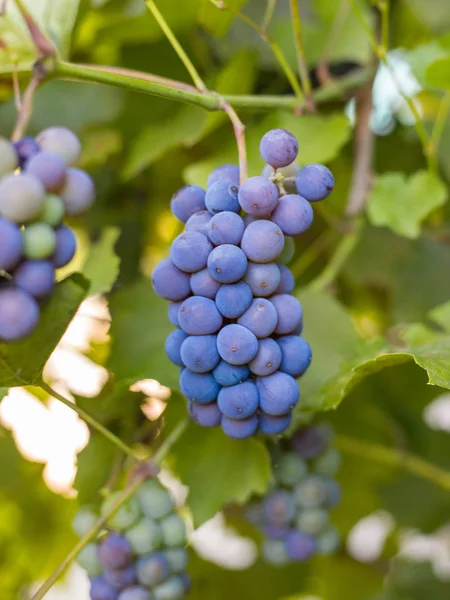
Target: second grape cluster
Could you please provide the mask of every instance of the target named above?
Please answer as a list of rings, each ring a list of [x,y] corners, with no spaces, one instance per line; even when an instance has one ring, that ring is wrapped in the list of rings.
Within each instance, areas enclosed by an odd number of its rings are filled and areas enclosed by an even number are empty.
[[[156,293],[171,302],[168,316],[176,328],[167,338],[166,351],[171,361],[181,367],[180,388],[189,401],[189,412],[194,421],[206,427],[221,426],[226,435],[235,438],[248,438],[258,431],[268,434],[282,433],[290,423],[293,409],[299,401],[299,390],[296,379],[305,372],[311,361],[311,350],[306,340],[300,336],[303,326],[303,310],[294,292],[294,277],[285,263],[291,260],[294,250],[293,237],[307,230],[313,222],[312,202],[325,199],[334,187],[333,175],[322,165],[308,165],[301,168],[294,162],[298,153],[298,141],[289,131],[274,129],[265,134],[260,143],[261,156],[267,164],[262,176],[251,177],[241,184],[238,166],[225,164],[210,173],[206,190],[194,185],[183,187],[171,200],[172,213],[185,224],[185,231],[173,240],[170,255],[156,266],[151,279]]]

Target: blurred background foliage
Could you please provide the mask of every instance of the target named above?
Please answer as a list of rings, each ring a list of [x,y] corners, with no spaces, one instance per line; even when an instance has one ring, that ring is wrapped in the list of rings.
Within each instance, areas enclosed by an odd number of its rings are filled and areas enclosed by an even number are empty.
[[[250,174],[259,174],[263,166],[257,150],[262,133],[275,126],[291,130],[300,141],[300,163],[326,162],[337,180],[334,194],[316,209],[314,226],[297,241],[291,265],[305,312],[305,336],[312,344],[315,360],[300,386],[306,406],[296,414],[297,425],[319,411],[340,408],[325,414],[340,435],[388,447],[396,455],[408,451],[444,469],[450,469],[449,397],[442,388],[450,388],[450,230],[448,195],[450,180],[450,8],[444,0],[299,0],[306,58],[318,101],[318,112],[298,115],[287,109],[238,109],[247,130]],[[170,329],[166,304],[153,294],[148,278],[155,263],[165,255],[180,226],[169,212],[169,198],[183,183],[205,184],[209,171],[223,162],[238,162],[234,134],[225,115],[122,89],[79,82],[54,80],[45,82],[36,95],[29,134],[53,124],[71,127],[83,140],[82,166],[94,175],[98,189],[97,205],[83,221],[73,221],[80,247],[74,266],[90,281],[70,278],[47,309],[44,323],[30,341],[11,349],[0,345],[0,387],[0,590],[2,599],[29,598],[30,584],[47,576],[75,543],[69,522],[81,503],[97,504],[126,461],[95,431],[78,457],[76,479],[62,490],[49,489],[42,477],[42,458],[26,450],[4,406],[17,398],[7,388],[33,383],[85,295],[106,294],[106,318],[112,317],[109,335],[87,337],[87,342],[72,348],[102,374],[94,384],[73,383],[60,363],[45,372],[46,377],[74,396],[77,403],[129,444],[149,446],[158,435],[165,435],[186,412],[177,390],[177,369],[164,357],[163,342]],[[339,477],[344,499],[333,515],[345,541],[338,556],[315,559],[306,566],[276,569],[257,561],[248,569],[230,569],[192,551],[193,599],[388,600],[448,600],[450,593],[450,492],[364,453],[345,454]],[[26,4],[67,61],[119,66],[189,82],[184,68],[142,0],[29,0]],[[166,0],[157,4],[210,88],[225,94],[288,95],[292,92],[267,42],[244,22],[206,0]],[[267,451],[261,439],[234,443],[218,432],[189,427],[168,458],[171,470],[189,489],[188,504],[197,527],[221,510],[267,488],[270,480]],[[25,83],[36,53],[12,0],[0,20],[0,126],[3,136],[11,133],[16,118],[10,72],[16,67]],[[355,220],[345,217],[354,172],[361,169],[361,137],[375,141],[365,212]],[[378,65],[366,33],[351,6],[355,4],[374,32],[379,31],[379,8],[389,5],[390,69]],[[295,70],[296,58],[288,0],[277,0],[269,31]],[[433,143],[437,169],[428,169],[423,147],[414,127],[415,119],[398,90],[411,97]],[[389,522],[376,553],[364,553],[374,542],[370,528],[355,547],[356,526],[375,513],[379,524]],[[262,23],[267,6],[264,0],[228,0],[227,5]],[[253,538],[235,509],[225,511],[229,522],[239,533]],[[174,391],[163,414],[167,394],[148,390],[141,381],[152,379]],[[361,135],[361,96],[372,96],[370,116]],[[35,386],[26,388],[36,401],[50,408],[50,397]],[[429,551],[409,551],[407,541],[414,533]],[[46,434],[31,422],[26,435],[37,440]],[[86,600],[82,592],[73,590],[55,598]],[[26,365],[22,379],[10,376]],[[345,85],[349,78],[360,81],[356,87]]]

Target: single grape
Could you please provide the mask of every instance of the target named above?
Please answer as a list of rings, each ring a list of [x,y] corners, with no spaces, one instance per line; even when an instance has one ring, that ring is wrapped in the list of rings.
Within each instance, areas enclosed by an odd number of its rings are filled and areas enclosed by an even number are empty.
[[[34,154],[38,153],[41,149],[37,141],[33,137],[29,136],[25,136],[18,141],[14,143],[14,147],[16,152],[16,160],[22,169],[26,163]]]
[[[222,359],[233,365],[244,365],[248,363],[255,357],[258,350],[258,341],[255,335],[245,327],[237,324],[231,324],[222,328],[218,334],[217,339],[217,346],[219,354]]]
[[[9,140],[3,137],[0,137],[0,177],[12,172],[17,168],[18,164],[18,158],[16,150]]]
[[[192,274],[190,278],[190,286],[192,291],[195,295],[202,296],[209,298],[213,300],[215,299],[217,293],[221,286],[221,284],[211,277],[207,268]]]
[[[267,414],[277,416],[286,414],[297,404],[299,397],[299,389],[295,380],[290,376],[279,371],[266,377],[259,377],[256,381],[260,397],[260,405],[262,410]]]
[[[299,301],[294,297],[288,294],[273,295],[270,300],[277,312],[278,320],[275,331],[276,334],[281,335],[286,335],[295,332],[296,330],[302,322],[303,315],[303,311]]]
[[[153,600],[153,596],[149,589],[138,585],[134,585],[127,588],[122,591],[121,592],[116,600]]]
[[[174,548],[183,545],[186,541],[186,525],[181,516],[176,513],[172,513],[163,519],[160,523],[162,531],[163,541],[164,547]]]
[[[307,200],[296,194],[290,194],[281,197],[276,208],[272,213],[271,218],[280,228],[285,235],[289,236],[293,236],[301,234],[309,228],[313,221],[313,211],[311,205]]]
[[[289,237],[285,237],[285,242],[284,247],[282,251],[277,260],[277,262],[282,264],[286,264],[290,263],[295,253],[295,243],[293,238]]]
[[[316,536],[328,525],[328,511],[322,508],[308,508],[300,511],[297,517],[296,524],[298,529],[304,533]]]
[[[9,271],[15,267],[19,262],[22,256],[23,244],[22,234],[18,226],[14,223],[6,219],[0,217],[0,270]]]
[[[232,386],[224,387],[220,390],[218,397],[218,404],[219,408],[224,415],[231,419],[245,419],[253,415],[259,407],[259,394],[256,386],[250,379]]]
[[[215,427],[219,426],[221,422],[222,414],[216,402],[209,403],[204,405],[190,399],[188,406],[189,413],[193,421],[204,427]]]
[[[282,358],[280,366],[280,371],[287,373],[296,379],[305,372],[311,363],[312,357],[311,349],[307,341],[303,338],[293,335],[279,337],[277,341],[281,350]]]
[[[65,213],[65,209],[64,204],[60,198],[60,197],[54,194],[47,194],[45,198],[44,205],[41,213],[39,216],[39,221],[46,223],[52,227],[56,227],[61,224]]]
[[[254,334],[258,338],[263,338],[267,337],[273,333],[277,326],[277,322],[278,318],[276,309],[270,301],[264,298],[255,298],[250,306],[247,310],[238,320],[238,324],[244,326]]]
[[[181,347],[181,359],[184,365],[193,372],[200,373],[205,373],[211,371],[218,363],[220,359],[217,349],[216,339],[215,335],[197,336],[190,336],[185,339]]]
[[[259,220],[249,224],[244,232],[241,243],[241,247],[249,260],[255,263],[268,263],[274,261],[282,252],[284,245],[284,236],[280,228],[276,224],[271,221],[263,220]]]
[[[294,499],[288,491],[281,489],[276,489],[269,493],[264,500],[263,504],[265,518],[271,523],[279,525],[287,525],[295,518],[296,508]]]
[[[265,560],[270,564],[277,566],[284,566],[289,562],[289,558],[285,550],[283,541],[266,539],[263,544],[262,553]]]
[[[120,531],[126,530],[137,522],[141,516],[138,502],[133,498],[122,505],[108,520],[108,524],[114,529]],[[109,510],[114,504],[120,496],[120,492],[112,492],[107,497],[102,504],[101,511],[103,516],[107,514]]]
[[[189,275],[181,271],[175,266],[170,258],[166,258],[158,263],[152,273],[152,281],[153,287],[157,295],[167,300],[175,302],[185,300],[191,294],[190,283],[190,279]]]
[[[157,479],[153,479],[143,483],[140,487],[137,493],[138,501],[145,516],[154,519],[160,519],[168,515],[174,509],[174,503],[171,495],[169,491],[163,487]]]
[[[170,571],[170,565],[165,555],[161,552],[155,552],[153,553],[138,559],[136,566],[137,579],[140,584],[151,588],[165,581],[169,577]]]
[[[134,584],[136,580],[136,570],[133,564],[121,569],[105,569],[104,574],[105,580],[113,586],[118,589],[122,589],[130,586]]]
[[[250,437],[256,433],[258,426],[258,416],[255,414],[245,419],[231,419],[225,416],[222,417],[221,426],[224,433],[229,437],[236,439],[244,439]]]
[[[102,574],[103,568],[98,559],[97,546],[95,543],[89,543],[84,547],[78,555],[76,560],[79,565],[84,569],[85,569],[89,577],[96,577]]]
[[[265,217],[271,214],[277,206],[279,194],[277,186],[272,182],[261,176],[255,176],[248,179],[240,186],[238,196],[240,206],[248,214],[258,217]]]
[[[328,494],[328,482],[326,478],[318,475],[309,475],[301,481],[299,483],[295,488],[295,499],[299,506],[306,508],[316,508],[325,505]]]
[[[179,573],[185,570],[188,562],[188,553],[185,547],[175,547],[164,550],[164,553],[169,562],[171,569],[171,573]],[[185,542],[183,539],[183,544]]]
[[[217,397],[221,387],[210,373],[200,374],[187,369],[184,369],[180,376],[180,388],[184,396],[201,404],[205,404],[213,402]]]
[[[186,231],[175,238],[172,244],[170,253],[173,263],[181,270],[187,273],[194,273],[206,267],[208,257],[212,249],[212,245],[204,234],[193,231]]]
[[[174,364],[181,367],[185,366],[185,365],[181,356],[181,346],[188,336],[182,329],[176,329],[170,333],[166,340],[165,345],[165,350],[168,357]]]
[[[77,136],[71,131],[64,127],[53,126],[45,129],[36,136],[36,140],[42,151],[47,151],[52,152],[62,157],[65,161],[67,165],[71,166],[77,162],[81,153],[81,145]]]
[[[179,302],[171,302],[169,305],[168,312],[168,316],[170,321],[175,327],[179,327],[179,322],[178,318],[179,308],[181,307],[182,301],[177,301]]]
[[[317,545],[314,537],[303,533],[297,530],[292,530],[288,535],[284,543],[286,552],[289,558],[297,562],[303,562],[309,559],[317,550]]]
[[[64,185],[59,191],[60,196],[64,204],[67,216],[78,216],[87,211],[93,204],[95,200],[95,186],[91,177],[84,170],[73,168],[67,169]]]
[[[260,420],[259,425],[261,432],[269,435],[273,435],[281,433],[287,429],[290,424],[292,420],[292,412],[290,411],[284,414],[276,416],[267,414],[261,411],[259,415]]]
[[[137,523],[127,530],[124,534],[130,546],[133,553],[139,555],[144,555],[156,550],[161,546],[162,540],[162,532],[160,524],[153,519],[146,517],[140,519]]]
[[[76,250],[76,239],[74,233],[69,227],[63,225],[55,230],[56,242],[56,247],[53,255],[51,259],[55,268],[60,268],[66,266],[74,257]]]
[[[211,172],[208,178],[207,183],[207,187],[209,188],[218,181],[230,181],[233,185],[238,186],[240,181],[239,166],[232,164],[225,164],[218,167]]]
[[[311,164],[301,168],[296,177],[296,184],[297,192],[307,200],[311,202],[323,200],[331,193],[334,187],[334,178],[330,170],[322,164]]]
[[[14,271],[13,278],[14,285],[36,298],[40,299],[49,295],[53,289],[55,284],[55,269],[53,265],[50,261],[40,260],[27,260],[20,264],[18,268]]]
[[[80,509],[76,514],[73,520],[72,524],[72,528],[75,533],[80,537],[84,536],[92,527],[98,519],[98,515],[90,508],[85,506]]]
[[[280,282],[275,292],[277,294],[290,294],[294,291],[295,285],[295,280],[293,275],[290,269],[282,264],[278,265],[280,272]]]
[[[319,474],[324,475],[330,476],[335,474],[339,468],[341,460],[339,451],[334,448],[329,448],[321,455],[315,460],[314,465],[314,471]]]
[[[133,558],[131,548],[126,538],[122,535],[113,531],[98,544],[98,558],[102,566],[106,569],[121,569],[126,567],[131,563]]]
[[[35,299],[25,292],[19,289],[9,288],[0,289],[0,341],[7,342],[13,342],[24,338],[30,335],[38,324],[39,318],[39,307]]]
[[[202,210],[193,214],[186,222],[185,231],[196,231],[203,234],[203,235],[208,236],[208,225],[213,215],[206,210]]]
[[[152,591],[154,596],[154,600],[180,600],[184,597],[185,593],[185,585],[184,581],[181,577],[177,576],[178,577],[172,577],[164,583],[155,587]]]
[[[224,244],[213,249],[209,255],[207,262],[209,272],[212,277],[221,283],[233,283],[239,280],[244,274],[247,268],[247,259],[243,251],[236,246],[229,244]]]
[[[249,377],[249,368],[245,365],[233,365],[223,360],[221,360],[214,370],[213,375],[218,384],[222,386],[231,386],[244,381]]]
[[[297,140],[293,134],[286,130],[278,128],[266,133],[261,140],[260,145],[260,154],[264,161],[275,168],[285,167],[292,163],[297,157],[299,148]]]
[[[232,284],[223,284],[217,293],[215,300],[217,308],[224,317],[231,319],[235,319],[241,316],[249,307],[253,299],[253,295],[249,286],[242,281]]]
[[[118,590],[106,581],[103,575],[102,575],[91,580],[90,593],[90,600],[118,600]]]
[[[340,502],[341,496],[341,488],[337,482],[330,478],[325,478],[326,482],[327,490],[325,502],[325,507],[329,509],[333,508]]]
[[[212,217],[208,224],[208,237],[214,245],[228,244],[237,245],[241,242],[242,237],[245,227],[244,222],[240,216],[234,212],[228,211],[224,211],[216,214]]]
[[[329,555],[334,553],[339,548],[340,542],[340,537],[339,533],[335,527],[330,526],[317,538],[317,552],[321,555]]]
[[[261,297],[265,297],[269,296],[275,292],[280,284],[281,276],[280,269],[277,264],[273,263],[259,264],[250,262],[245,275],[244,280],[249,286],[254,296]]]
[[[326,445],[327,441],[318,428],[313,426],[308,426],[295,433],[291,441],[294,450],[303,457],[309,459],[314,458],[321,454]]]
[[[299,455],[294,452],[282,452],[274,462],[273,470],[276,481],[283,485],[292,486],[300,482],[303,477],[307,474],[308,468],[306,462]]]
[[[5,176],[0,182],[0,214],[7,219],[16,223],[21,224],[34,220],[41,213],[44,203],[45,195],[45,191],[40,181],[30,174],[11,174]]]
[[[180,326],[184,331],[190,335],[208,335],[216,333],[220,328],[222,324],[222,316],[219,312],[213,300],[199,296],[194,296],[184,301],[180,308],[178,317]]]
[[[276,341],[271,338],[267,338],[259,341],[259,346],[257,354],[249,364],[250,371],[254,374],[260,376],[266,376],[275,372],[279,367],[281,360],[281,351]]]
[[[224,211],[229,211],[237,213],[240,211],[240,206],[238,200],[238,187],[230,181],[220,180],[208,187],[205,198],[206,209],[213,214],[214,214]]]
[[[47,191],[52,192],[56,191],[62,187],[65,181],[67,167],[63,158],[55,153],[44,151],[32,156],[27,162],[25,166],[25,173],[34,176],[40,181]]]
[[[26,258],[33,259],[43,259],[51,257],[54,253],[56,249],[57,238],[55,232],[51,226],[45,223],[32,223],[25,228],[22,234],[23,236],[23,253]]]
[[[170,205],[172,212],[181,222],[186,223],[190,217],[196,213],[205,209],[205,191],[200,186],[192,185],[183,187],[175,193],[171,200]]]

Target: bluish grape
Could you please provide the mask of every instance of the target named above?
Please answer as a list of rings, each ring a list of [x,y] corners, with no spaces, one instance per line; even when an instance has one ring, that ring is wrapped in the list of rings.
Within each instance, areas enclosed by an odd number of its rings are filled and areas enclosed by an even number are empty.
[[[207,263],[209,272],[212,277],[221,283],[233,283],[239,280],[244,274],[247,268],[247,259],[243,251],[236,246],[229,244],[224,244],[213,249],[208,258]]]
[[[284,566],[289,562],[289,558],[286,553],[283,541],[266,539],[263,544],[262,553],[266,561],[270,564],[277,566]]]
[[[222,413],[227,417],[233,419],[246,419],[255,413],[259,405],[259,395],[256,385],[251,381],[247,380],[234,386],[222,387],[218,396],[218,406]]]
[[[122,589],[126,587],[130,586],[134,584],[136,580],[136,570],[134,565],[130,565],[122,569],[104,569],[104,576],[106,581],[118,589]]]
[[[206,236],[208,235],[208,225],[213,215],[206,210],[202,210],[197,212],[190,216],[186,223],[185,231],[196,231]]]
[[[55,252],[57,239],[56,234],[52,227],[45,223],[32,223],[25,228],[23,232],[23,253],[26,258],[33,259],[43,259],[51,257]]]
[[[299,455],[294,452],[282,452],[274,461],[274,474],[276,481],[283,485],[292,486],[298,483],[307,474],[308,468],[306,462]]]
[[[258,217],[267,217],[273,212],[277,205],[279,194],[277,186],[272,182],[261,176],[255,176],[249,178],[240,186],[238,196],[240,206],[248,214]]]
[[[331,193],[334,187],[334,177],[328,168],[320,164],[312,164],[301,168],[296,177],[296,184],[297,192],[307,200],[311,202],[323,200]]]
[[[219,426],[221,422],[222,414],[216,402],[214,402],[207,404],[199,404],[198,402],[190,400],[188,406],[189,413],[193,421],[204,427],[215,427]]]
[[[77,563],[84,569],[85,569],[89,577],[96,577],[102,574],[103,568],[98,559],[97,546],[95,543],[89,543],[84,547],[78,555],[76,559]]]
[[[308,509],[304,509],[299,512],[296,522],[297,528],[304,533],[316,536],[328,525],[328,512],[322,508],[310,508]]]
[[[314,471],[319,474],[324,475],[330,476],[335,474],[339,468],[341,460],[340,457],[340,453],[334,448],[329,448],[315,460],[314,465]]]
[[[216,339],[216,335],[199,335],[187,337],[181,347],[181,357],[182,361],[187,368],[196,373],[206,373],[212,370],[218,363],[220,359],[217,349]]]
[[[268,435],[273,435],[281,433],[287,429],[290,424],[292,420],[292,412],[290,411],[282,415],[275,416],[267,414],[261,411],[259,415],[260,423],[259,422],[260,431]]]
[[[325,478],[327,489],[326,497],[325,502],[325,507],[330,509],[336,506],[340,502],[341,496],[341,488],[337,482],[330,478]]]
[[[303,338],[293,335],[280,337],[277,341],[280,347],[282,356],[280,367],[280,371],[287,373],[296,379],[305,372],[311,363],[312,357],[311,349],[307,341]]]
[[[91,176],[81,169],[69,168],[66,172],[65,182],[59,192],[61,198],[64,204],[67,216],[77,216],[87,211],[93,204],[95,200],[95,186]]]
[[[22,290],[11,288],[0,289],[0,341],[7,342],[16,341],[26,337],[31,334],[37,325],[39,320],[39,306],[34,298]]]
[[[290,269],[282,264],[278,265],[280,272],[280,282],[275,292],[277,294],[290,294],[294,291],[295,285],[295,280],[293,275]]]
[[[222,417],[221,424],[222,429],[227,436],[236,439],[244,439],[250,437],[255,434],[258,428],[258,416],[255,414],[245,419],[231,419],[225,416]]]
[[[169,305],[168,312],[168,316],[170,321],[175,327],[179,327],[179,319],[178,321],[179,308],[181,307],[182,301],[177,301],[179,302],[171,302]]]
[[[138,585],[134,585],[127,588],[122,591],[121,592],[116,600],[153,600],[153,596],[149,589]]]
[[[192,291],[195,295],[202,296],[209,298],[213,300],[215,299],[217,293],[221,286],[221,284],[211,277],[207,268],[192,274],[190,280],[190,286]]]
[[[174,364],[181,367],[185,366],[181,356],[181,346],[188,336],[182,329],[176,329],[170,333],[166,340],[165,345],[165,350],[168,357]]]
[[[17,168],[18,164],[18,158],[16,150],[9,140],[3,137],[0,137],[0,177],[12,172]]]
[[[169,577],[170,571],[170,565],[165,555],[161,552],[155,552],[153,553],[138,559],[136,566],[137,579],[140,584],[152,588],[165,581]]]
[[[280,283],[281,276],[280,269],[277,264],[273,263],[261,264],[249,262],[245,275],[244,280],[249,286],[254,296],[259,297],[267,297],[274,293],[277,289]]]
[[[153,519],[160,519],[168,515],[173,510],[174,506],[173,498],[168,490],[163,487],[157,479],[153,479],[145,482],[141,485],[137,493],[137,498],[143,513],[146,516]]]
[[[294,297],[288,294],[279,294],[271,297],[270,301],[276,309],[278,320],[275,333],[279,335],[287,335],[294,332],[302,322],[303,315],[303,311],[299,301]]]
[[[263,528],[263,530],[267,538],[271,540],[284,540],[286,537],[289,531],[288,527],[285,525],[279,525],[272,523],[266,523]]]
[[[317,552],[321,555],[329,555],[334,553],[339,548],[340,542],[340,538],[339,533],[335,527],[330,526],[317,538]]]
[[[244,281],[240,281],[233,284],[223,284],[217,293],[215,300],[217,308],[224,317],[231,319],[239,318],[249,307],[253,299],[253,295],[249,286]]]
[[[45,151],[36,154],[28,160],[25,166],[25,173],[29,174],[35,177],[40,181],[47,191],[52,192],[57,191],[64,184],[67,166],[63,158],[60,156],[51,152]]]
[[[277,312],[271,302],[264,298],[255,298],[250,306],[247,310],[238,320],[238,324],[244,326],[254,334],[258,338],[264,338],[269,336],[277,328]]]
[[[294,499],[290,493],[283,489],[276,489],[269,493],[264,500],[263,504],[265,517],[271,523],[281,525],[287,525],[295,518],[296,508]]]
[[[229,211],[237,213],[240,211],[240,206],[238,200],[238,187],[230,181],[222,180],[216,182],[208,187],[205,198],[206,209],[213,214],[214,214],[224,211]]]
[[[286,130],[278,128],[268,131],[262,138],[260,144],[260,154],[264,161],[275,168],[285,167],[293,162],[297,157],[299,148],[297,140],[293,134]]]
[[[172,573],[180,573],[186,568],[188,561],[188,553],[186,547],[173,547],[165,550],[164,553],[170,564]],[[183,540],[183,544],[185,543]]]
[[[242,237],[245,227],[244,222],[240,216],[234,212],[228,211],[224,211],[216,214],[212,217],[208,224],[208,237],[214,245],[228,244],[237,245],[241,242]]]
[[[54,194],[47,194],[45,198],[44,205],[41,213],[39,216],[39,221],[46,223],[53,227],[57,227],[62,221],[65,213],[65,209],[64,204],[60,198],[60,197]]]
[[[190,217],[199,211],[205,210],[205,191],[200,186],[194,185],[188,185],[190,186],[185,186],[178,190],[172,198],[170,204],[172,212],[181,222],[186,223]]]
[[[276,224],[271,221],[263,220],[259,220],[250,223],[244,232],[241,243],[241,247],[249,260],[256,263],[266,263],[274,261],[282,252],[284,245],[284,236],[280,228]]]
[[[13,278],[14,285],[23,290],[32,296],[39,299],[48,296],[54,288],[55,282],[55,269],[53,265],[50,261],[40,260],[28,260],[20,264],[18,268],[14,271]]]
[[[153,271],[152,276],[152,284],[157,295],[167,300],[175,302],[185,300],[191,294],[190,283],[190,279],[189,275],[181,271],[175,266],[170,258],[166,258],[159,262]]]
[[[233,365],[244,365],[250,362],[254,357],[258,350],[258,341],[255,335],[245,327],[237,324],[231,324],[222,328],[218,334],[217,339],[217,346],[219,354],[222,359]]]
[[[23,246],[23,241],[21,232],[18,226],[14,223],[6,219],[0,217],[0,270],[9,271],[15,267],[21,259]]]
[[[162,531],[164,547],[174,548],[182,545],[186,543],[186,524],[180,515],[176,513],[172,513],[160,521]]]
[[[275,372],[279,367],[281,360],[281,351],[276,341],[271,338],[267,338],[259,341],[259,346],[257,354],[249,364],[250,371],[256,375],[261,376],[266,376]]]
[[[249,377],[249,368],[245,365],[233,365],[223,360],[221,360],[214,370],[213,375],[216,381],[222,386],[231,386],[244,381]]]
[[[12,174],[4,176],[0,182],[0,214],[7,219],[16,223],[21,224],[34,220],[41,213],[44,203],[45,195],[45,191],[40,181],[33,176],[28,174]]]
[[[213,247],[206,236],[198,232],[192,231],[186,231],[175,238],[172,244],[170,253],[173,263],[181,270],[188,273],[194,273],[206,267],[208,257]]]
[[[301,234],[309,228],[313,221],[313,211],[311,205],[307,200],[296,194],[290,194],[281,197],[276,207],[271,216],[272,220],[277,224],[285,235],[289,236],[293,236]]]
[[[73,132],[66,128],[53,126],[45,129],[36,136],[36,140],[42,150],[52,152],[62,157],[65,161],[67,165],[74,165],[78,160],[81,153],[81,145],[79,139]]]
[[[63,225],[55,230],[56,241],[56,245],[54,253],[51,259],[55,268],[60,268],[66,266],[74,257],[76,250],[76,239],[74,233],[69,227]]]
[[[196,373],[188,369],[184,369],[180,376],[180,387],[183,394],[188,398],[194,400],[200,404],[205,404],[213,402],[217,397],[221,387],[210,373],[204,374]]]
[[[184,581],[181,577],[177,576],[178,577],[172,577],[164,583],[155,587],[152,591],[154,596],[154,600],[180,600],[184,597],[185,593],[185,585]]]
[[[90,596],[91,600],[118,600],[118,590],[107,582],[103,576],[99,576],[91,580],[90,592]]]
[[[219,330],[222,324],[222,316],[219,312],[213,300],[199,296],[195,296],[184,301],[180,308],[178,317],[180,326],[184,331],[190,335],[208,335],[213,334]]]
[[[289,558],[297,562],[303,562],[309,559],[317,551],[317,545],[314,537],[303,533],[297,530],[292,530],[288,535],[284,543],[286,552]]]
[[[314,508],[322,506],[326,504],[328,493],[328,482],[326,478],[318,475],[310,475],[298,483],[295,489],[295,498],[299,506],[306,508]]]
[[[297,404],[299,397],[299,389],[295,380],[290,376],[279,371],[266,377],[259,377],[256,381],[260,397],[260,405],[262,410],[267,414],[277,416],[286,414]]]
[[[121,531],[128,529],[138,521],[141,516],[139,504],[136,499],[133,498],[128,501],[120,506],[120,507],[113,515],[108,518],[108,523],[110,527],[116,530]],[[118,492],[111,492],[104,501],[101,508],[102,515],[105,516],[120,496],[121,492],[117,491]]]
[[[295,243],[293,238],[289,237],[285,237],[285,242],[284,247],[282,251],[277,260],[277,262],[282,264],[286,264],[290,263],[295,253]]]
[[[96,522],[98,520],[98,516],[91,508],[84,506],[77,512],[73,520],[72,524],[72,528],[75,533],[80,537],[84,536],[92,527]]]
[[[41,149],[37,141],[33,137],[29,136],[25,136],[18,141],[14,143],[14,147],[17,155],[18,163],[20,167],[24,167],[29,158],[31,158],[34,154],[39,153]]]
[[[113,531],[98,544],[98,557],[101,564],[105,569],[121,569],[126,567],[132,562],[132,553],[130,545],[126,538],[122,535]]]
[[[207,187],[209,188],[218,181],[230,181],[233,185],[238,186],[240,182],[240,178],[239,167],[233,164],[225,164],[218,167],[211,172],[208,178],[207,183]]]
[[[309,459],[314,458],[322,453],[326,445],[327,441],[318,428],[313,426],[308,426],[295,433],[291,441],[294,450],[303,457]]]
[[[137,555],[144,555],[156,550],[161,546],[162,540],[162,532],[160,524],[156,520],[145,517],[140,519],[137,523],[127,530],[124,534],[130,546],[133,553]]]

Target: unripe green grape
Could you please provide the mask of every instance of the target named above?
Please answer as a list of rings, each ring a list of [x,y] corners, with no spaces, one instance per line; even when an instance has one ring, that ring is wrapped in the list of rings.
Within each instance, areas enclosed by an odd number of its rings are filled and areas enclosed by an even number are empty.
[[[329,555],[334,553],[338,549],[340,542],[340,537],[338,532],[335,527],[329,526],[317,539],[317,550],[319,554],[324,555]]]
[[[172,513],[161,521],[161,525],[164,545],[168,547],[174,547],[181,546],[185,543],[186,537],[186,525],[181,516],[176,513]]]
[[[77,513],[74,518],[72,524],[72,528],[75,533],[80,537],[84,536],[94,525],[98,518],[95,512],[91,509],[87,507],[82,507]]]
[[[160,548],[162,541],[162,530],[160,524],[155,520],[145,517],[140,520],[125,532],[125,536],[135,554],[140,555],[148,554],[156,549]]]
[[[185,588],[182,580],[178,577],[172,577],[165,582],[159,585],[152,590],[155,600],[180,600],[184,597],[185,593]]]
[[[47,224],[53,227],[57,227],[62,221],[65,213],[65,209],[64,204],[60,197],[55,194],[48,194],[45,198],[44,205],[41,213],[39,216],[39,221]]]
[[[313,508],[318,507],[326,502],[328,490],[327,480],[318,475],[310,475],[303,479],[294,489],[294,497],[297,505],[307,508]]]
[[[77,561],[80,566],[85,569],[90,577],[94,577],[98,576],[102,573],[103,569],[98,559],[97,550],[97,545],[94,543],[90,543],[83,548],[77,557]]]
[[[136,500],[133,498],[126,503],[121,505],[121,506],[115,514],[108,519],[108,523],[114,530],[123,531],[129,528],[135,524],[141,516],[140,507]],[[107,514],[112,505],[113,505],[121,495],[121,492],[111,492],[102,504],[101,511],[102,515]]]
[[[16,151],[14,147],[9,140],[3,137],[0,137],[0,177],[12,172],[17,168],[18,164],[18,159]]]
[[[263,556],[267,562],[273,565],[278,566],[283,566],[289,562],[289,558],[285,550],[283,541],[279,540],[274,540],[266,539],[263,545],[262,552]]]
[[[24,256],[31,259],[42,259],[50,257],[54,253],[56,246],[56,235],[51,226],[45,223],[33,223],[26,227],[23,233],[23,238]]]
[[[185,570],[188,562],[188,553],[187,548],[181,547],[179,548],[171,548],[164,551],[164,553],[170,565],[172,573],[179,573]]]
[[[289,264],[292,259],[294,255],[295,251],[295,243],[293,238],[285,235],[284,245],[283,249],[281,253],[277,259],[277,262],[281,264]]]
[[[331,476],[335,474],[338,470],[341,462],[340,457],[339,451],[334,448],[329,448],[321,455],[315,460],[314,465],[314,471],[319,474]]]
[[[40,181],[31,175],[23,174],[16,175],[12,174],[5,176],[0,182],[0,214],[11,221],[20,224],[26,223],[35,219],[40,213],[44,203],[45,191]]]
[[[155,519],[161,519],[173,511],[174,503],[170,492],[161,485],[157,479],[153,479],[143,483],[140,487],[137,493],[137,497],[143,513],[148,517]]]
[[[294,485],[300,482],[303,477],[307,474],[307,466],[306,461],[297,454],[293,452],[284,453],[279,456],[274,463],[274,474],[276,481],[284,485]]]
[[[311,535],[316,535],[325,529],[328,523],[328,513],[325,509],[319,508],[303,509],[299,512],[296,522],[297,528],[304,533]]]

